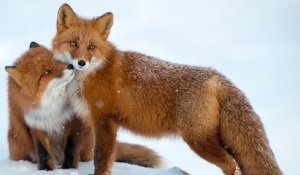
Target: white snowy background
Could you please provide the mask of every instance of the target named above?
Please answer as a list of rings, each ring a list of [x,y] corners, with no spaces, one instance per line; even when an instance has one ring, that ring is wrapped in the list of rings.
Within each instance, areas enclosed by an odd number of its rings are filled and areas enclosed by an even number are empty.
[[[13,162],[8,160],[7,129],[8,125],[6,80],[8,76],[3,69],[5,65],[9,65],[27,49],[32,40],[50,47],[56,28],[56,16],[58,8],[65,2],[69,3],[78,14],[88,17],[99,16],[108,11],[114,12],[115,21],[109,40],[122,50],[135,50],[173,62],[202,66],[210,66],[219,70],[232,80],[238,87],[244,91],[257,112],[261,117],[271,144],[279,164],[286,175],[299,175],[300,139],[300,99],[300,0],[256,0],[248,1],[226,0],[187,0],[183,1],[165,0],[133,0],[121,1],[111,0],[61,1],[57,0],[47,1],[34,0],[20,1],[13,0],[11,1],[2,1],[0,8],[0,84],[0,104],[1,108],[0,123],[0,175],[23,174],[52,174],[35,170],[36,166],[27,162]],[[166,170],[156,171],[147,170],[123,164],[115,164],[113,174],[175,174],[176,169],[167,169],[176,166],[192,174],[198,174],[209,175],[222,174],[218,168],[195,155],[179,138],[147,139],[135,136],[128,131],[119,131],[119,140],[143,144],[155,149],[160,155],[164,157]],[[53,174],[87,174],[92,172],[92,163],[82,164],[79,170],[58,170]]]

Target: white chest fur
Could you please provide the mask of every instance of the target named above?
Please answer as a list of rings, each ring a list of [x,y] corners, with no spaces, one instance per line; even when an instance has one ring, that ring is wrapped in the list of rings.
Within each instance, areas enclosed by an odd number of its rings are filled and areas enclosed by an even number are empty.
[[[68,95],[70,105],[73,112],[74,114],[75,112],[76,116],[84,120],[85,120],[88,115],[88,112],[87,103],[86,103],[84,98],[82,98],[81,94],[82,84],[83,82],[77,79],[73,79],[67,86],[67,97]]]
[[[101,69],[105,64],[104,59],[93,57],[92,57],[89,62],[87,67],[86,65],[85,68],[77,70],[76,73],[75,77],[67,86],[66,90],[70,105],[72,109],[72,110],[76,116],[84,120],[87,119],[88,114],[89,116],[88,106],[86,102],[81,93],[84,79],[89,75],[93,73],[98,69]],[[62,53],[58,52],[54,54],[54,58],[63,62],[65,62],[71,64],[76,68],[78,67],[77,59],[71,57],[71,54],[68,52],[64,52]]]
[[[65,123],[71,119],[71,112],[70,108],[68,104],[66,93],[66,89],[65,85],[57,86],[57,84],[62,82],[53,81],[49,83],[47,88],[43,94],[39,107],[33,108],[26,112],[25,117],[26,122],[30,127],[38,129],[43,130],[49,133],[59,133],[63,132]]]

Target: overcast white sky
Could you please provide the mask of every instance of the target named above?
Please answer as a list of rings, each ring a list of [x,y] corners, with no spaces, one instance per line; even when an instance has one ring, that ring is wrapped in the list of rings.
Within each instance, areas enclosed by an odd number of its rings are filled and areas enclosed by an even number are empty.
[[[140,51],[150,55],[174,62],[193,65],[214,67],[226,75],[240,88],[244,91],[263,121],[270,141],[280,165],[287,175],[299,175],[300,171],[298,167],[300,154],[300,99],[300,77],[300,0],[294,0],[254,0],[250,1],[224,0],[188,0],[184,1],[160,0],[136,0],[118,1],[114,0],[104,1],[99,0],[71,1],[66,0],[78,14],[88,17],[99,16],[108,11],[114,12],[115,22],[109,40],[121,49]],[[2,67],[10,64],[27,49],[31,41],[35,41],[50,47],[52,38],[55,34],[56,15],[59,7],[64,1],[55,0],[49,1],[29,0],[27,1],[7,1],[1,2],[0,13],[1,24],[0,29],[0,64],[2,68],[0,72],[0,105],[2,109],[0,117],[0,159],[7,159],[7,144],[6,140],[7,120],[6,73]],[[195,156],[183,143],[166,139],[150,141],[140,138],[134,138],[128,134],[121,134],[121,139],[144,143],[158,150],[166,159],[169,164],[179,166],[191,173],[215,174],[220,173],[218,169]],[[184,159],[178,158],[183,155]]]

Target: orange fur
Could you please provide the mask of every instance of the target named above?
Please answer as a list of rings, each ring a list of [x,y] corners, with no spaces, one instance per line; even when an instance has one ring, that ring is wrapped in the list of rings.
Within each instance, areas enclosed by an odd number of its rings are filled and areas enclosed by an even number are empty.
[[[9,130],[8,134],[9,152],[10,159],[15,160],[28,160],[34,162],[38,162],[38,169],[42,169],[51,170],[55,168],[55,164],[60,164],[65,168],[77,168],[79,161],[90,161],[93,157],[93,151],[95,143],[93,130],[90,121],[84,121],[74,115],[71,119],[65,122],[63,126],[64,130],[62,134],[56,133],[52,133],[36,128],[29,126],[26,122],[26,113],[40,107],[41,100],[45,90],[51,80],[61,76],[67,65],[53,59],[53,55],[51,51],[42,46],[35,46],[20,57],[16,62],[14,66],[7,66],[6,70],[9,74],[8,83],[9,119]],[[158,167],[161,163],[160,157],[153,151],[142,146],[133,145],[125,143],[118,143],[116,156],[113,160],[150,167]],[[43,155],[38,152],[39,142],[48,153],[46,162],[43,162]],[[70,154],[66,152],[69,148],[67,142],[71,137],[74,148],[73,147]],[[44,73],[50,69],[51,73]]]
[[[92,150],[94,147],[94,139],[91,127],[91,124],[85,123],[80,120],[75,118],[69,121],[64,124],[64,132],[62,136],[55,134],[49,134],[48,132],[28,126],[25,120],[26,115],[25,114],[32,109],[39,108],[41,97],[49,81],[54,78],[61,76],[63,70],[68,66],[53,59],[52,60],[53,55],[51,51],[41,46],[36,48],[32,48],[18,59],[15,64],[15,67],[6,67],[6,71],[10,74],[8,81],[9,118],[9,130],[8,134],[9,150],[9,157],[13,160],[29,160],[34,162],[38,162],[38,168],[50,170],[54,169],[54,163],[62,164],[64,160],[64,148],[68,138],[73,136],[75,138],[74,142],[75,146],[73,167],[78,167],[78,160],[86,161],[91,160],[93,155]],[[48,167],[42,167],[40,160],[43,158],[39,156],[36,146],[39,141],[47,151],[49,158],[46,163]],[[51,70],[51,74],[43,75],[46,70]],[[63,137],[60,140],[59,137]]]
[[[243,175],[249,175],[282,174],[269,145],[262,123],[243,93],[237,88],[224,76],[215,70],[208,68],[175,64],[138,53],[120,51],[106,40],[112,24],[112,14],[108,13],[101,17],[93,19],[84,19],[76,15],[70,7],[65,4],[60,9],[58,14],[57,33],[53,41],[53,48],[55,53],[68,53],[75,61],[84,60],[91,63],[95,57],[101,64],[97,69],[91,70],[83,82],[81,93],[87,103],[96,134],[95,163],[95,175],[105,175],[110,174],[112,160],[116,147],[116,127],[122,126],[138,134],[151,137],[159,137],[172,134],[181,135],[185,141],[198,155],[222,169],[225,174],[229,175],[238,174],[240,170]],[[99,106],[100,101],[103,105]]]

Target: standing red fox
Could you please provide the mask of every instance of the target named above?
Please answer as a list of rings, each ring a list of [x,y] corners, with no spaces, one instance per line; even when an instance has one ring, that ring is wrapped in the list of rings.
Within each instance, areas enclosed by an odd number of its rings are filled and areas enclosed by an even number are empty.
[[[9,152],[10,159],[15,160],[29,160],[34,162],[38,162],[38,169],[45,170],[53,170],[56,164],[62,165],[62,168],[77,168],[79,160],[84,161],[92,160],[93,154],[93,149],[95,144],[94,135],[91,124],[89,120],[83,120],[75,114],[68,101],[69,100],[66,91],[66,86],[74,79],[74,69],[72,65],[68,65],[53,59],[53,53],[44,47],[34,42],[30,43],[30,49],[17,60],[14,66],[7,66],[5,69],[10,75],[8,82],[9,120],[9,130],[8,134]],[[148,167],[158,166],[160,162],[160,158],[151,150],[139,145],[134,145],[123,143],[118,143],[115,160]]]
[[[109,175],[116,143],[116,131],[119,126],[124,127],[138,134],[151,137],[159,137],[172,134],[180,135],[184,140],[198,155],[222,169],[224,173],[228,175],[239,174],[239,167],[242,175],[264,175],[268,174],[277,175],[282,174],[269,145],[262,123],[243,93],[224,76],[215,70],[208,68],[175,64],[134,52],[120,51],[107,41],[113,22],[113,15],[109,13],[95,19],[84,19],[76,15],[69,5],[65,4],[58,10],[57,33],[53,41],[53,47],[56,59],[73,64],[75,68],[80,70],[83,76],[75,78],[78,82],[82,82],[80,89],[83,97],[82,102],[87,104],[94,126],[96,137],[95,160],[95,175]]]

